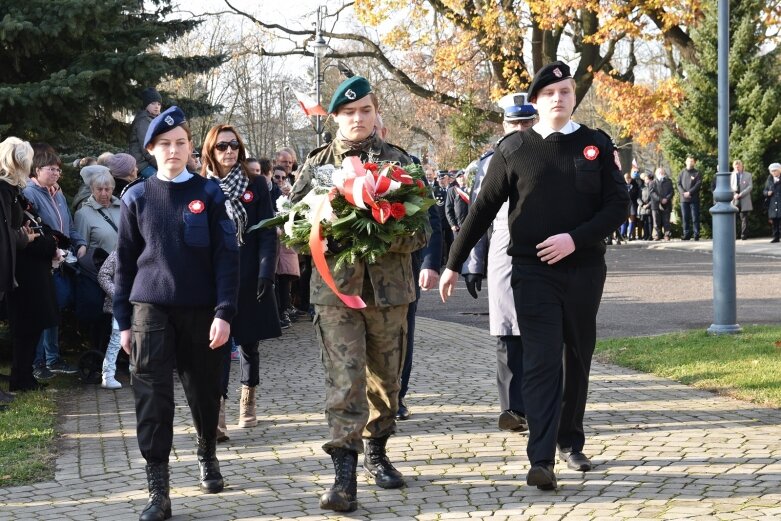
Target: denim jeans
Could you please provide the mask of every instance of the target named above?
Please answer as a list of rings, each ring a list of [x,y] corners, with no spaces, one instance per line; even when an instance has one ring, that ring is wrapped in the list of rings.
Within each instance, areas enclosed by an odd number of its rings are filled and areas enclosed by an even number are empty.
[[[112,318],[112,332],[107,346],[102,368],[103,378],[114,377],[116,370],[116,362],[119,351],[121,349],[120,340],[120,332],[118,324],[116,320]]]
[[[56,363],[60,358],[58,326],[44,330],[36,347],[36,354],[33,365],[35,367],[40,367],[44,365],[50,366]],[[53,275],[56,295],[59,308],[62,309],[72,302],[73,294],[71,280],[62,273],[63,268],[55,271]]]

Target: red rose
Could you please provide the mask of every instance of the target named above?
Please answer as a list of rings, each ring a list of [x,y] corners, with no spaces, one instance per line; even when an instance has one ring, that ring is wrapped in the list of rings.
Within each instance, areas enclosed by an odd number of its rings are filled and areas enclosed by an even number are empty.
[[[391,216],[391,204],[386,201],[379,201],[376,207],[372,208],[372,216],[378,223],[384,224]]]
[[[368,170],[374,173],[377,173],[379,166],[375,163],[368,162],[363,164],[364,169]]]
[[[403,184],[413,184],[413,180],[411,176],[402,168],[397,166],[394,166],[391,171],[391,178]]]
[[[425,185],[423,181],[419,179],[415,181],[416,182],[418,186],[421,190],[425,190]]]
[[[391,215],[394,219],[399,220],[406,215],[406,209],[403,203],[395,202],[391,204]]]

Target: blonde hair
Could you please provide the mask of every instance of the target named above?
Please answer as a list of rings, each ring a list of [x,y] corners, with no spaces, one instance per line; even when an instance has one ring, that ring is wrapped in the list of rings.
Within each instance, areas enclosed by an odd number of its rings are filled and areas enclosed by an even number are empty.
[[[0,180],[21,188],[25,188],[31,167],[34,153],[30,143],[15,137],[9,137],[0,144]]]

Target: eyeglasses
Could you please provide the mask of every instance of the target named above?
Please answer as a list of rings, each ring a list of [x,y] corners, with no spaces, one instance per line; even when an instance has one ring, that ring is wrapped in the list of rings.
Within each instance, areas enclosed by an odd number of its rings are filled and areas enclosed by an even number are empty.
[[[200,153],[197,151],[195,151],[191,153],[192,157],[196,159],[200,158]]]
[[[274,175],[273,178],[278,180],[283,178],[283,176],[281,175]]]
[[[238,150],[240,146],[238,140],[232,140],[229,142],[220,142],[216,144],[214,148],[222,152],[226,151],[229,147],[233,150]]]
[[[59,168],[54,166],[47,166],[45,167],[41,167],[41,169],[46,169],[50,171],[52,173],[61,174],[62,172],[63,171]]]

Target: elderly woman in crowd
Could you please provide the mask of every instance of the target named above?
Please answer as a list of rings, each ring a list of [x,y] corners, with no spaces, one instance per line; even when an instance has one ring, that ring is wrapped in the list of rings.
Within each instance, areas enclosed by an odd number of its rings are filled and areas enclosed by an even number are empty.
[[[57,257],[57,240],[49,227],[40,223],[34,209],[20,193],[20,189],[26,186],[33,158],[33,150],[29,143],[11,136],[0,144],[0,211],[4,225],[0,235],[3,266],[0,272],[0,294],[3,294],[12,338],[12,362],[9,386],[10,391],[25,391],[38,389],[42,386],[33,375],[33,362],[36,352],[36,348],[44,328],[55,326],[60,318],[51,271],[53,258]]]
[[[117,226],[120,216],[120,203],[118,198],[112,195],[116,184],[108,168],[96,166],[90,168],[101,168],[101,172],[91,177],[89,185],[91,195],[86,200],[80,209],[76,212],[74,220],[77,228],[82,237],[86,240],[89,248],[101,248],[110,254],[116,247],[118,230]]]
[[[772,225],[772,233],[773,237],[770,243],[777,243],[781,241],[781,163],[771,163],[768,168],[770,173],[767,179],[764,188],[764,192],[766,203],[768,218]]]
[[[111,174],[114,178],[115,182],[114,195],[119,197],[125,187],[136,179],[138,175],[138,170],[135,158],[131,155],[126,153],[119,153],[113,155],[109,160],[107,164]]]
[[[201,175],[218,182],[227,199],[226,207],[237,228],[240,250],[240,277],[238,305],[238,313],[231,324],[234,341],[239,344],[241,357],[240,362],[242,387],[239,420],[239,427],[253,427],[257,422],[255,407],[255,389],[259,383],[259,363],[258,344],[261,340],[280,336],[273,284],[277,259],[277,241],[275,231],[265,229],[246,234],[246,229],[273,215],[266,177],[259,176],[250,182],[248,178],[245,163],[247,156],[243,141],[234,127],[227,125],[218,125],[211,128],[205,139],[201,155],[202,165]],[[224,396],[221,409],[224,413]],[[227,391],[227,380],[223,389]]]
[[[65,198],[58,184],[62,172],[60,158],[54,149],[49,144],[33,144],[34,153],[31,174],[23,193],[43,222],[53,230],[69,238],[71,248],[80,257],[86,253],[86,242],[77,229],[70,215]],[[57,374],[75,374],[77,370],[60,357],[58,334],[58,327],[54,326],[44,330],[37,348],[34,373],[37,379],[48,379]],[[68,280],[60,267],[53,273],[59,308],[63,308],[72,299],[72,291]]]

